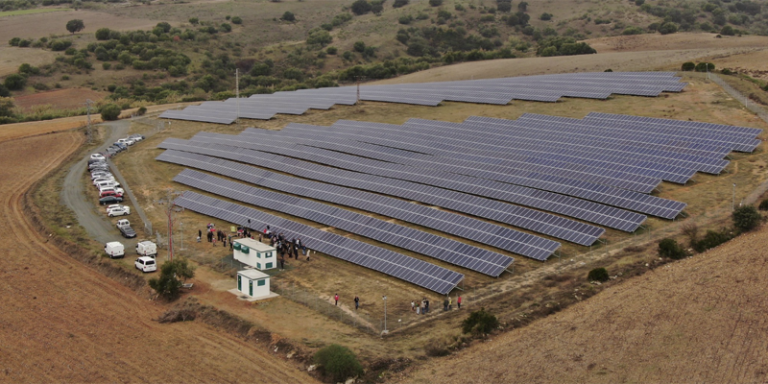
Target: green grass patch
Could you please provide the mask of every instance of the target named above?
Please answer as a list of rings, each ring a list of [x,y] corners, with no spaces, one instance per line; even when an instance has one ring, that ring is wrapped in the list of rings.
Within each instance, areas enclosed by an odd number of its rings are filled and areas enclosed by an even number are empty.
[[[45,13],[65,11],[70,11],[70,9],[60,8],[35,8],[35,9],[13,10],[15,11],[0,12],[0,18],[5,17],[17,16],[24,15],[32,14]]]

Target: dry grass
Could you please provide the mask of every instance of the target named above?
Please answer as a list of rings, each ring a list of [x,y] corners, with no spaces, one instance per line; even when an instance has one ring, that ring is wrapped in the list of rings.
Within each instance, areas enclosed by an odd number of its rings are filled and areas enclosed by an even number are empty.
[[[95,102],[99,101],[105,97],[105,93],[79,88],[71,88],[37,93],[21,96],[14,97],[14,104],[23,111],[27,111],[31,110],[35,107],[50,105],[60,109],[82,109],[85,105],[85,100],[89,99]]]
[[[23,63],[27,63],[35,66],[39,66],[53,62],[58,53],[31,48],[21,48],[4,46],[0,46],[0,78],[18,72],[18,67]],[[7,44],[7,39],[4,41],[0,40],[0,44]]]

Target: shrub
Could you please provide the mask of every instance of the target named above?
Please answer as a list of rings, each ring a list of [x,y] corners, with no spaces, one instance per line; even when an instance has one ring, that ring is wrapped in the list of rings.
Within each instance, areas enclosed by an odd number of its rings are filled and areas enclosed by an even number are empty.
[[[18,74],[11,74],[5,78],[3,85],[9,90],[21,90],[26,84],[26,77]]]
[[[726,75],[730,75],[734,74],[734,72],[727,68],[725,68],[721,70],[721,74]]]
[[[595,281],[604,282],[609,280],[610,278],[608,273],[606,269],[601,267],[602,268],[596,268],[591,270],[588,274],[587,280],[591,281]]]
[[[353,352],[347,348],[336,344],[332,344],[319,350],[314,356],[314,362],[320,366],[320,370],[326,375],[330,377],[335,382],[344,382],[347,378],[362,375],[363,371],[362,366]]]
[[[185,280],[194,277],[194,267],[188,264],[187,260],[183,258],[177,258],[176,260],[165,262],[161,268],[161,273],[159,277],[150,279],[148,283],[150,287],[166,299],[171,300],[178,298],[182,283],[178,278]]]
[[[759,210],[764,211],[768,210],[768,199],[763,199],[765,200],[762,200],[758,207]]]
[[[102,68],[105,70],[109,70],[111,67],[111,63],[106,62],[102,64]]]
[[[237,16],[231,18],[231,21],[233,24],[240,25],[242,24],[242,20],[241,17]]]
[[[720,32],[720,35],[731,36],[735,35],[736,34],[736,30],[731,26],[729,25],[727,25],[723,27]]]
[[[686,255],[685,251],[674,239],[667,238],[660,240],[658,251],[660,257],[665,257],[670,258],[675,260],[684,258]]]
[[[552,19],[553,15],[545,12],[546,13],[542,13],[540,17],[540,20],[547,21]]]
[[[462,333],[471,333],[477,335],[487,334],[499,327],[499,322],[495,315],[485,311],[482,307],[481,310],[472,312],[462,323]]]
[[[353,4],[352,2],[351,8],[352,12],[357,15],[362,15],[366,14],[370,12],[372,7],[370,3],[368,1],[364,0],[356,0]]]
[[[512,6],[511,2],[498,2],[497,6],[497,10],[500,12],[502,12],[507,13],[511,11],[512,7]]]
[[[232,28],[232,27],[230,24],[226,23],[222,23],[220,26],[220,30],[226,32],[231,32]]]
[[[11,39],[10,39],[8,43],[11,46],[19,46],[19,44],[21,40],[19,37],[15,37]]]
[[[310,31],[307,40],[306,39],[307,44],[313,45],[316,44],[321,46],[325,46],[329,44],[333,41],[333,37],[325,30],[319,29],[315,29]]]
[[[113,104],[108,104],[103,106],[100,110],[101,116],[103,120],[108,121],[117,120],[117,119],[121,112],[121,108],[117,105]]]
[[[635,26],[632,26],[625,28],[622,33],[622,35],[636,35],[643,34],[643,29],[639,27]]]
[[[734,227],[741,232],[747,232],[757,227],[761,221],[762,217],[755,207],[751,205],[746,205],[736,209],[733,213],[732,216]]]
[[[195,17],[189,19],[190,24],[194,25],[198,25],[199,23],[199,19]]]
[[[328,47],[326,50],[327,53],[331,55],[335,55],[337,53],[338,49],[335,47]]]
[[[10,91],[2,84],[0,84],[0,97],[10,97],[11,95]]]
[[[291,22],[295,21],[295,16],[292,12],[288,11],[287,11],[281,16],[281,20]]]
[[[444,0],[429,0],[429,4],[434,7],[436,7],[442,5],[443,1]]]
[[[660,33],[663,35],[675,33],[678,31],[678,26],[676,23],[672,22],[665,22],[659,26],[658,31]]]
[[[692,71],[694,70],[696,66],[695,63],[691,62],[684,62],[681,67],[682,71]]]
[[[404,25],[408,25],[409,24],[413,21],[413,17],[410,15],[406,16],[401,16],[398,20],[399,23]]]
[[[405,6],[409,4],[409,0],[395,0],[393,4],[393,8],[399,8]]]
[[[732,236],[727,230],[715,231],[709,230],[702,239],[691,245],[698,252],[702,252],[720,245],[730,240]]]
[[[362,41],[358,41],[354,43],[353,47],[355,51],[363,53],[365,49],[365,43]]]
[[[95,32],[95,36],[97,40],[109,40],[110,38],[110,30],[107,28],[100,28]]]
[[[711,63],[701,62],[696,65],[695,70],[697,72],[711,72],[715,70],[715,65]]]

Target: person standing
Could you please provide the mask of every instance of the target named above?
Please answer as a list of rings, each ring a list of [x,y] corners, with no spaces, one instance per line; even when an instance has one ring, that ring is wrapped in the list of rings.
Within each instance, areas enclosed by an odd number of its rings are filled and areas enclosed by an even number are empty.
[[[334,298],[335,302],[336,307],[338,304],[339,297],[338,294],[335,294]]]
[[[448,306],[449,310],[452,309],[452,297],[451,299],[449,295],[448,301],[449,299],[449,304]]]
[[[293,249],[293,254],[295,259],[298,260],[298,247],[294,242]]]
[[[229,246],[231,251],[233,250],[233,245],[231,240],[230,238]]]
[[[461,307],[462,299],[460,295],[458,295],[457,300],[457,309],[460,309]]]
[[[447,296],[443,302],[444,306],[444,312],[448,310],[449,301]]]
[[[413,300],[411,303],[411,309],[413,313],[415,310],[415,303]]]
[[[425,301],[425,312],[429,312],[429,301],[427,298]]]
[[[200,230],[198,230],[198,238],[199,240],[202,236],[202,231]]]
[[[281,258],[280,261],[280,267],[281,265],[280,269],[283,270],[284,270],[285,259],[283,258]]]
[[[355,306],[355,310],[357,311],[359,307],[359,297],[357,296],[355,296],[354,300]]]

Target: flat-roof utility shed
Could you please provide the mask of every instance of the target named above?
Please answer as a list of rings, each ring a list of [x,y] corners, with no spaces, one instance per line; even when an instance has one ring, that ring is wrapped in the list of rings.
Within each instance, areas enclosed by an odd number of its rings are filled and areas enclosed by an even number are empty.
[[[271,246],[249,238],[233,240],[233,255],[234,259],[259,270],[269,270],[277,267],[277,253],[275,247]]]
[[[244,294],[254,298],[270,296],[270,285],[269,280],[270,276],[262,272],[255,270],[243,270],[237,272],[237,289]]]

